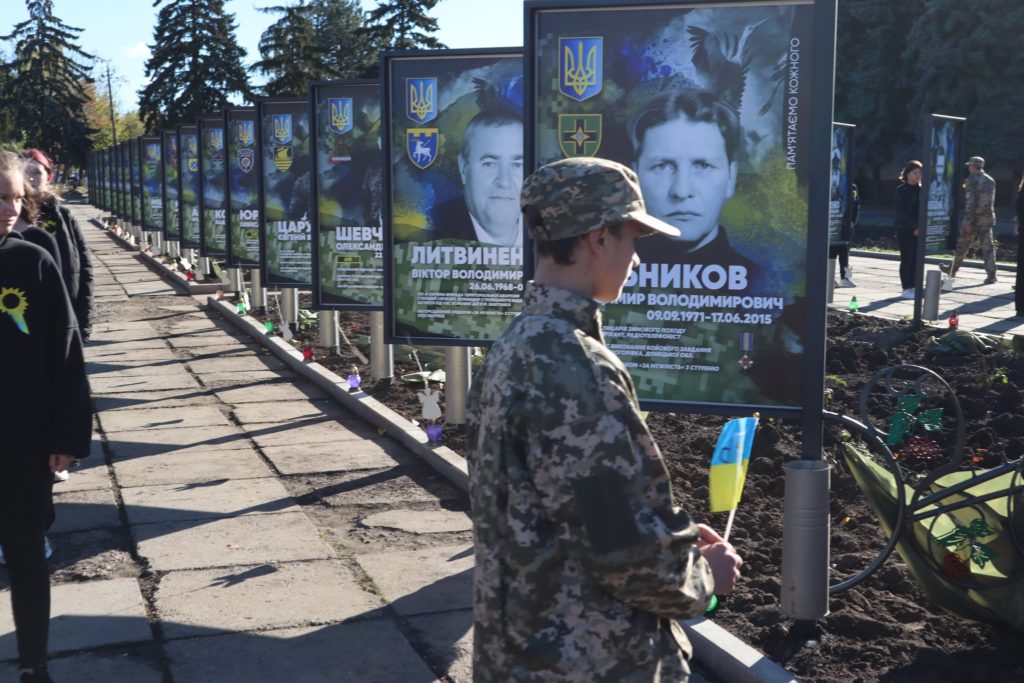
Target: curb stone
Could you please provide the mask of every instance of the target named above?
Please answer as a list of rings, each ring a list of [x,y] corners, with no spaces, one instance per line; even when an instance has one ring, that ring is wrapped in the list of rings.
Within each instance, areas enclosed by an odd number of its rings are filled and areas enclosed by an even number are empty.
[[[400,442],[461,490],[468,493],[468,471],[464,458],[445,446],[431,446],[425,432],[418,426],[362,391],[350,392],[346,381],[319,363],[304,361],[300,352],[280,337],[268,335],[254,319],[240,315],[226,302],[209,297],[208,302],[211,308],[273,353],[299,375],[308,379],[354,413]],[[728,683],[795,683],[800,680],[763,654],[740,640],[705,616],[681,623],[693,647],[694,658]]]

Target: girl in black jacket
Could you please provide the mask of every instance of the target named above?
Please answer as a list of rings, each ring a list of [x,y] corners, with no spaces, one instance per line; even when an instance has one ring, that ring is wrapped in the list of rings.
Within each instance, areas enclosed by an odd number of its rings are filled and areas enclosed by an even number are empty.
[[[900,249],[900,275],[902,292],[901,297],[905,299],[912,299],[915,295],[916,257],[918,238],[919,203],[923,164],[913,159],[905,165],[899,177],[900,183],[896,191],[895,200],[897,224],[897,233]]]
[[[52,504],[53,472],[65,469],[76,459],[88,456],[91,427],[91,413],[79,332],[60,274],[54,260],[41,249],[25,241],[14,229],[27,196],[21,159],[8,152],[0,152],[0,346],[5,360],[4,377],[0,384],[0,487],[0,543],[8,568],[22,682],[49,681],[46,664],[50,603],[49,576],[43,540]]]

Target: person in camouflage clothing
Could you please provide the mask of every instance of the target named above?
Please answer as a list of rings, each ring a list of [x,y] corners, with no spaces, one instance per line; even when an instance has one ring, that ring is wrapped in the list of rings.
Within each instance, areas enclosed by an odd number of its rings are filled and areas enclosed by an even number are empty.
[[[965,201],[964,220],[952,265],[942,264],[939,269],[949,276],[946,289],[951,289],[952,283],[969,249],[977,243],[982,256],[987,274],[985,284],[992,284],[997,281],[992,230],[995,220],[994,204],[995,198],[995,183],[992,177],[984,172],[985,159],[974,155],[967,162],[970,174],[965,183]]]
[[[665,462],[640,413],[634,387],[624,364],[603,344],[600,303],[617,299],[631,270],[638,265],[634,239],[657,232],[676,237],[679,230],[647,214],[636,174],[619,163],[593,158],[570,158],[544,166],[526,179],[521,194],[524,222],[537,246],[536,279],[527,284],[523,312],[494,344],[469,396],[467,452],[475,543],[474,612],[474,681],[495,681],[687,681],[691,648],[677,620],[702,615],[713,593],[732,590],[743,562],[729,543],[675,506]]]

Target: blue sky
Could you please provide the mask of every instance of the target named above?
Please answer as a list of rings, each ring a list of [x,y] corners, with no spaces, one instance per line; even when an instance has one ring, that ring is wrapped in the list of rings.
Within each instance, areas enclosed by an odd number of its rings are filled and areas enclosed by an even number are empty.
[[[54,12],[64,23],[84,29],[79,39],[80,46],[88,52],[110,61],[115,82],[113,88],[120,112],[137,108],[137,91],[145,84],[144,65],[149,53],[146,45],[152,42],[157,9],[152,6],[152,0],[105,0],[98,2],[87,0],[53,0]],[[439,40],[453,48],[518,46],[522,44],[522,0],[442,0],[430,14],[439,20]],[[248,64],[258,59],[258,44],[261,33],[280,15],[266,15],[255,8],[292,4],[290,0],[227,0],[225,6],[235,17],[238,27],[236,38],[247,51]],[[24,3],[17,0],[2,0],[6,6],[16,8],[15,12],[3,12],[7,21],[0,25],[0,35],[7,33],[12,25],[29,17]],[[364,8],[371,9],[376,5],[375,0],[362,0]],[[9,44],[2,47],[7,53],[13,47]],[[99,77],[102,67],[93,74]]]

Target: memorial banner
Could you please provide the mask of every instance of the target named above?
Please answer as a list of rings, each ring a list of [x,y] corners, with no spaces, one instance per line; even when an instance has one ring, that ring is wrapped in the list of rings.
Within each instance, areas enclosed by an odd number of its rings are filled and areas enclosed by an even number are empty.
[[[325,310],[383,310],[383,256],[382,189],[383,158],[381,148],[380,83],[368,82],[328,82],[314,84],[311,89],[313,112],[312,145],[313,149],[314,233],[318,238],[313,241],[314,307]]]
[[[224,125],[227,138],[226,172],[229,192],[227,197],[228,243],[227,263],[229,267],[242,268],[259,268],[260,228],[259,189],[256,159],[255,108],[226,108]]]
[[[200,185],[200,255],[205,257],[224,258],[227,253],[227,218],[226,213],[227,195],[225,141],[224,121],[223,116],[211,116],[198,118]]]
[[[519,203],[524,167],[523,130],[523,54],[518,48],[390,53],[383,57],[385,182],[384,243],[386,337],[388,341],[421,344],[481,345],[494,341],[520,311],[524,278],[524,234]]]
[[[140,142],[140,158],[142,201],[142,226],[144,231],[163,231],[164,217],[162,183],[162,173],[163,159],[161,137],[141,137]]]
[[[101,201],[101,208],[105,211],[110,211],[111,206],[110,197],[109,172],[109,153],[107,149],[99,150]]]
[[[833,123],[829,194],[830,198],[829,225],[829,245],[839,245],[848,244],[851,237],[849,233],[843,229],[843,221],[847,218],[846,213],[852,202],[852,175],[854,171],[852,151],[855,126],[843,123]]]
[[[312,164],[310,142],[310,108],[308,98],[264,98],[256,102],[256,122],[260,167],[261,249],[261,268],[264,286],[312,286],[312,224],[310,218]]]
[[[120,182],[120,188],[122,196],[122,217],[126,222],[131,220],[131,191],[128,141],[122,141],[118,147],[119,152]]]
[[[200,238],[200,204],[199,200],[200,186],[199,138],[197,125],[185,125],[177,127],[180,146],[179,161],[179,184],[181,236],[181,249],[199,249],[201,245]]]
[[[925,217],[920,223],[926,226],[924,238],[924,254],[946,253],[955,243],[955,237],[958,233],[958,217],[961,181],[965,172],[962,150],[965,119],[933,114],[928,117],[925,131],[926,149],[925,159],[926,205],[923,201]]]
[[[113,212],[119,219],[124,219],[124,198],[122,190],[122,174],[120,150],[120,145],[115,145],[110,148],[112,156],[113,199],[114,197]]]
[[[178,173],[178,143],[177,130],[162,130],[163,151],[162,168],[162,179],[164,218],[164,237],[168,240],[179,241],[181,237],[180,218],[180,203]]]
[[[131,219],[132,223],[138,226],[142,224],[142,187],[140,163],[140,138],[135,138],[128,141],[128,150],[131,185],[131,194],[132,202]]]
[[[805,348],[818,323],[824,330],[824,313],[808,311],[808,262],[823,269],[827,256],[825,228],[832,89],[831,78],[814,80],[815,64],[830,63],[835,36],[814,21],[831,11],[825,1],[785,0],[754,3],[726,0],[714,3],[652,2],[569,2],[527,3],[528,111],[531,116],[531,168],[565,157],[594,156],[620,161],[636,170],[648,212],[681,230],[679,238],[657,235],[636,241],[641,264],[632,274],[620,299],[604,308],[605,340],[630,371],[644,406],[737,414],[770,406],[777,414],[802,412],[806,386]]]

